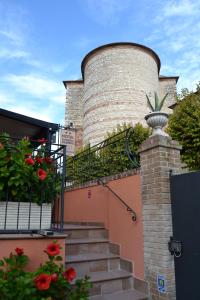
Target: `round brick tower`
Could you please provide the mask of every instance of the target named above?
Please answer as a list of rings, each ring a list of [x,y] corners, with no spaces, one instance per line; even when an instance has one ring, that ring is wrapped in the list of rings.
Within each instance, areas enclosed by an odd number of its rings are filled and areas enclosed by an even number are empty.
[[[149,48],[135,43],[114,43],[99,47],[88,53],[82,61],[82,73],[84,82],[83,99],[83,143],[86,144],[89,142],[93,145],[104,139],[107,132],[113,130],[117,125],[125,122],[134,124],[143,120],[145,115],[149,112],[147,105],[145,93],[154,96],[154,92],[159,92],[159,82],[160,60],[157,54]]]

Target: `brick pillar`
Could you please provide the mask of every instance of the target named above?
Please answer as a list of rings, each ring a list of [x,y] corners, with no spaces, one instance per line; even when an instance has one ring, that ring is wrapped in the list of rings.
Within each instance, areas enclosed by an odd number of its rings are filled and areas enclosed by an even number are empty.
[[[149,138],[141,145],[140,150],[141,173],[142,185],[143,218],[144,238],[144,251],[145,273],[145,279],[149,284],[150,299],[157,300],[172,300],[176,299],[175,292],[174,258],[170,254],[168,250],[168,242],[172,233],[172,223],[171,208],[170,187],[169,176],[170,170],[179,173],[181,170],[182,164],[180,158],[180,150],[181,148],[178,143],[174,141],[169,137],[156,135]],[[166,287],[166,292],[162,293],[158,291],[157,282],[158,275],[164,276]]]

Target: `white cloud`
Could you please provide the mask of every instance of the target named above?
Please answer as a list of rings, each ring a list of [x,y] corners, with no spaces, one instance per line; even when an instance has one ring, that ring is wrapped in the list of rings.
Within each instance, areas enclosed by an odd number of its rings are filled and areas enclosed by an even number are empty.
[[[171,1],[167,2],[166,6],[164,6],[163,11],[162,17],[174,17],[185,16],[198,15],[199,13],[199,5],[198,1],[181,0],[179,1]]]
[[[55,104],[51,103],[48,103],[48,105],[45,105],[45,103],[41,103],[40,105],[36,105],[35,99],[33,99],[29,98],[28,100],[21,97],[16,94],[9,94],[8,92],[4,91],[0,91],[0,108],[2,108],[7,110],[35,118],[46,121],[53,122],[55,121],[55,115],[57,119],[57,117],[55,111]]]
[[[0,51],[0,56],[1,60],[3,58],[7,60],[9,59],[20,58],[26,58],[30,55],[25,51],[15,49],[1,48]]]
[[[29,108],[22,105],[15,105],[14,107],[10,107],[9,111],[10,110],[17,113],[25,115],[31,117],[41,120],[48,121],[48,122],[52,122],[53,116],[53,110],[50,108],[49,107],[45,109],[45,113],[44,111],[40,112],[37,108],[29,107]]]
[[[99,23],[106,26],[109,25],[117,24],[122,16],[121,17],[120,13],[128,8],[132,2],[131,0],[125,0],[121,1],[117,0],[86,0],[87,5],[87,9],[92,17]]]
[[[184,0],[180,0],[178,1],[164,1],[157,13],[158,17],[154,20],[153,24],[156,28],[148,38],[148,41],[156,48],[162,53],[162,61],[165,63],[160,72],[164,75],[179,75],[180,77],[178,83],[178,90],[186,87],[193,90],[200,79],[200,42],[199,38],[200,26],[200,21],[199,17],[200,13],[200,1]]]
[[[31,74],[25,75],[21,75],[9,74],[3,78],[4,82],[15,87],[16,91],[20,92],[21,93],[26,93],[32,96],[34,96],[41,99],[52,101],[59,103],[64,103],[65,101],[65,93],[64,88],[63,88],[61,83],[59,82],[53,81],[55,80],[45,78],[39,75]]]

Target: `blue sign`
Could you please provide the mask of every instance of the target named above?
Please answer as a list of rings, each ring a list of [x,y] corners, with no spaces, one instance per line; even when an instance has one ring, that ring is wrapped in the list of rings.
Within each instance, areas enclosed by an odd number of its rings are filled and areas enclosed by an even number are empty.
[[[165,293],[166,291],[166,281],[164,276],[162,275],[157,275],[157,288],[160,293]]]

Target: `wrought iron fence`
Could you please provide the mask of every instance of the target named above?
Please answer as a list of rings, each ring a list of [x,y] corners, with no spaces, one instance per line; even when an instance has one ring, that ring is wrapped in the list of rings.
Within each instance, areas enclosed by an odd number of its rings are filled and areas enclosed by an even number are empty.
[[[63,227],[64,213],[64,194],[66,170],[66,151],[65,146],[50,143],[44,139],[38,139],[29,141],[26,139],[19,140],[4,134],[0,136],[0,233],[18,233],[37,232],[44,233],[48,231],[62,231]]]
[[[140,167],[139,161],[139,157],[136,151],[136,144],[130,142],[134,135],[134,128],[131,127],[115,135],[92,147],[86,147],[86,149],[78,154],[72,157],[68,157],[66,165],[67,169],[67,185],[75,185],[107,176],[113,175],[132,169]]]

